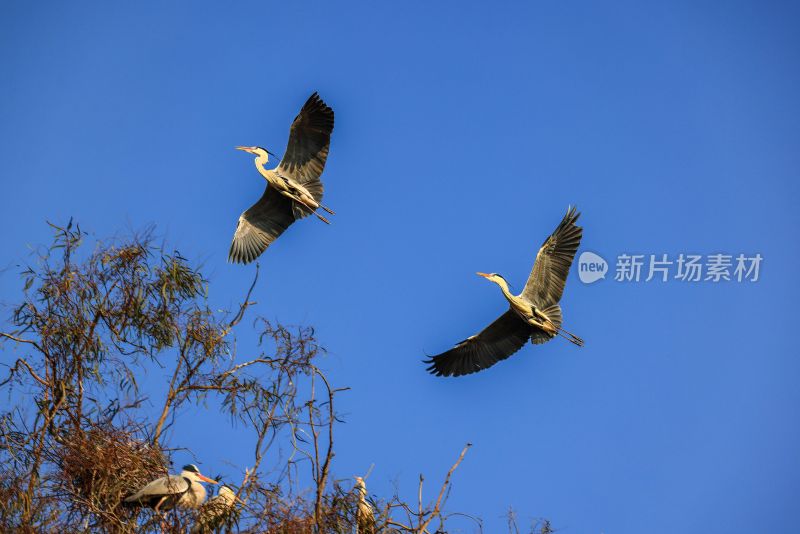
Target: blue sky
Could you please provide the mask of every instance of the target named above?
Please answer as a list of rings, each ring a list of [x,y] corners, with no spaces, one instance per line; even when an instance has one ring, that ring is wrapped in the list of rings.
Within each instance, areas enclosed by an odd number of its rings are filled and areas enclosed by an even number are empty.
[[[45,220],[64,222],[72,216],[99,238],[152,224],[187,257],[201,260],[211,278],[211,301],[222,307],[238,302],[255,269],[225,263],[237,216],[260,196],[264,183],[237,145],[261,145],[282,154],[290,122],[308,95],[316,89],[337,114],[326,174],[326,203],[338,212],[331,227],[310,219],[295,224],[262,258],[256,312],[284,322],[313,325],[330,355],[322,362],[334,384],[353,388],[341,396],[335,477],[362,474],[374,462],[369,490],[386,495],[395,484],[411,499],[420,471],[433,491],[466,441],[475,444],[456,475],[449,509],[482,516],[487,532],[500,532],[508,506],[518,509],[522,523],[543,515],[567,533],[793,532],[800,484],[796,328],[800,143],[799,9],[787,2],[502,2],[441,2],[268,2],[4,3],[0,8],[0,177],[2,181],[0,301],[13,302],[19,297],[18,267],[29,258],[28,247],[51,239]],[[539,246],[570,204],[578,204],[584,228],[583,247],[614,261],[616,254],[760,253],[764,258],[758,283],[581,283],[573,270],[562,302],[567,328],[587,340],[583,350],[559,340],[531,348],[483,373],[449,381],[426,375],[421,361],[484,327],[507,306],[497,288],[474,275],[476,271],[501,272],[517,290],[525,281]],[[225,440],[226,419],[199,413],[210,434],[188,427],[172,444],[193,446],[207,472],[222,473],[251,453]]]

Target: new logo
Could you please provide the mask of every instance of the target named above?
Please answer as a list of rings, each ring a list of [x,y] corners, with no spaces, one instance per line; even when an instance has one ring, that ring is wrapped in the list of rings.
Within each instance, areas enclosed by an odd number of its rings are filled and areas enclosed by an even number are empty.
[[[578,272],[579,278],[583,283],[588,284],[594,283],[598,280],[605,278],[608,271],[608,263],[600,256],[591,252],[584,252],[579,256],[578,265]]]

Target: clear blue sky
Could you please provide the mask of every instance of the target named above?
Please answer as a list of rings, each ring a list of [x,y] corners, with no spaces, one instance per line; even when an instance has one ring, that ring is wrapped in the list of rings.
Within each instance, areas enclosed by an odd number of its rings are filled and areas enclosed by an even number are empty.
[[[455,477],[450,509],[482,516],[488,533],[503,531],[507,506],[517,508],[522,522],[541,515],[569,533],[666,533],[795,532],[800,491],[800,364],[797,347],[800,102],[800,10],[788,2],[453,2],[182,2],[4,2],[0,8],[0,176],[2,180],[0,300],[10,303],[19,297],[18,267],[29,257],[27,247],[50,240],[45,220],[64,222],[71,216],[100,237],[153,223],[186,257],[202,259],[211,278],[211,301],[225,307],[240,299],[255,269],[225,263],[237,217],[264,189],[249,157],[232,147],[259,144],[282,154],[292,117],[316,89],[337,113],[326,174],[327,203],[338,212],[331,227],[310,219],[297,223],[262,257],[257,312],[285,322],[312,324],[330,353],[323,363],[335,385],[352,387],[339,404],[347,422],[338,429],[335,476],[362,474],[374,462],[370,491],[388,494],[396,480],[409,498],[422,471],[433,491],[465,442],[475,444]],[[475,271],[500,272],[518,289],[525,281],[538,247],[571,203],[579,205],[585,230],[582,248],[611,258],[620,253],[762,253],[761,280],[754,284],[622,284],[607,280],[583,286],[572,271],[563,302],[567,327],[587,340],[582,350],[559,339],[524,351],[488,371],[456,380],[426,375],[421,360],[478,331],[506,307],[498,288],[475,276]],[[225,431],[227,421],[212,414],[200,414],[213,433],[173,436],[173,445],[192,445],[209,473],[222,473],[249,458],[250,446],[234,447]]]

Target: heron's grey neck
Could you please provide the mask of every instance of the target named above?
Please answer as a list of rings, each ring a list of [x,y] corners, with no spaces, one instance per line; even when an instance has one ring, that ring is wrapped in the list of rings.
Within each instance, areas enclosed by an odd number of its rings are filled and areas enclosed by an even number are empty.
[[[198,505],[204,503],[207,493],[205,487],[198,481],[192,481],[190,489],[194,496],[195,501]]]
[[[192,495],[196,503],[201,504],[205,500],[207,493],[205,488],[194,472],[183,471],[181,475],[189,484],[189,491]]]
[[[500,278],[495,282],[500,286],[503,293],[507,300],[511,301],[516,298],[510,291],[509,287],[507,283],[504,279]]]
[[[256,167],[261,175],[268,179],[267,176],[267,170],[264,166],[268,161],[268,155],[259,155],[254,161]]]

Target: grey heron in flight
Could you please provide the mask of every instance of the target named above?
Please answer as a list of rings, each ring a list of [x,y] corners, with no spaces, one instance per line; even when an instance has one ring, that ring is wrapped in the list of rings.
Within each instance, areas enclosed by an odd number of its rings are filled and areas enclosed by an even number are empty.
[[[219,489],[218,494],[203,505],[200,509],[197,520],[190,531],[190,534],[210,534],[223,525],[230,515],[236,502],[243,502],[237,498],[235,492],[227,486],[222,485]]]
[[[459,376],[481,371],[514,354],[530,340],[534,344],[542,344],[559,335],[578,346],[583,346],[583,340],[561,328],[562,315],[559,303],[563,293],[568,273],[582,236],[582,228],[575,224],[580,214],[572,206],[554,231],[544,242],[539,250],[531,273],[520,295],[512,294],[506,281],[500,274],[476,273],[499,285],[504,297],[509,301],[510,309],[479,333],[459,343],[452,349],[425,361],[430,366],[426,369],[436,376]]]
[[[216,481],[202,475],[197,467],[191,463],[182,468],[180,475],[170,475],[152,481],[124,500],[126,504],[151,507],[157,512],[168,510],[175,507],[190,508],[198,508],[204,501],[206,497],[206,490],[201,482],[217,484]]]
[[[306,102],[292,123],[286,153],[276,168],[268,170],[264,166],[272,153],[259,146],[240,146],[235,148],[255,155],[255,167],[267,182],[266,190],[258,201],[240,215],[229,253],[229,261],[235,263],[248,263],[254,260],[296,220],[313,214],[329,225],[329,220],[316,211],[320,208],[333,215],[332,210],[322,204],[323,188],[320,178],[329,152],[330,138],[334,124],[334,113],[315,92]]]

